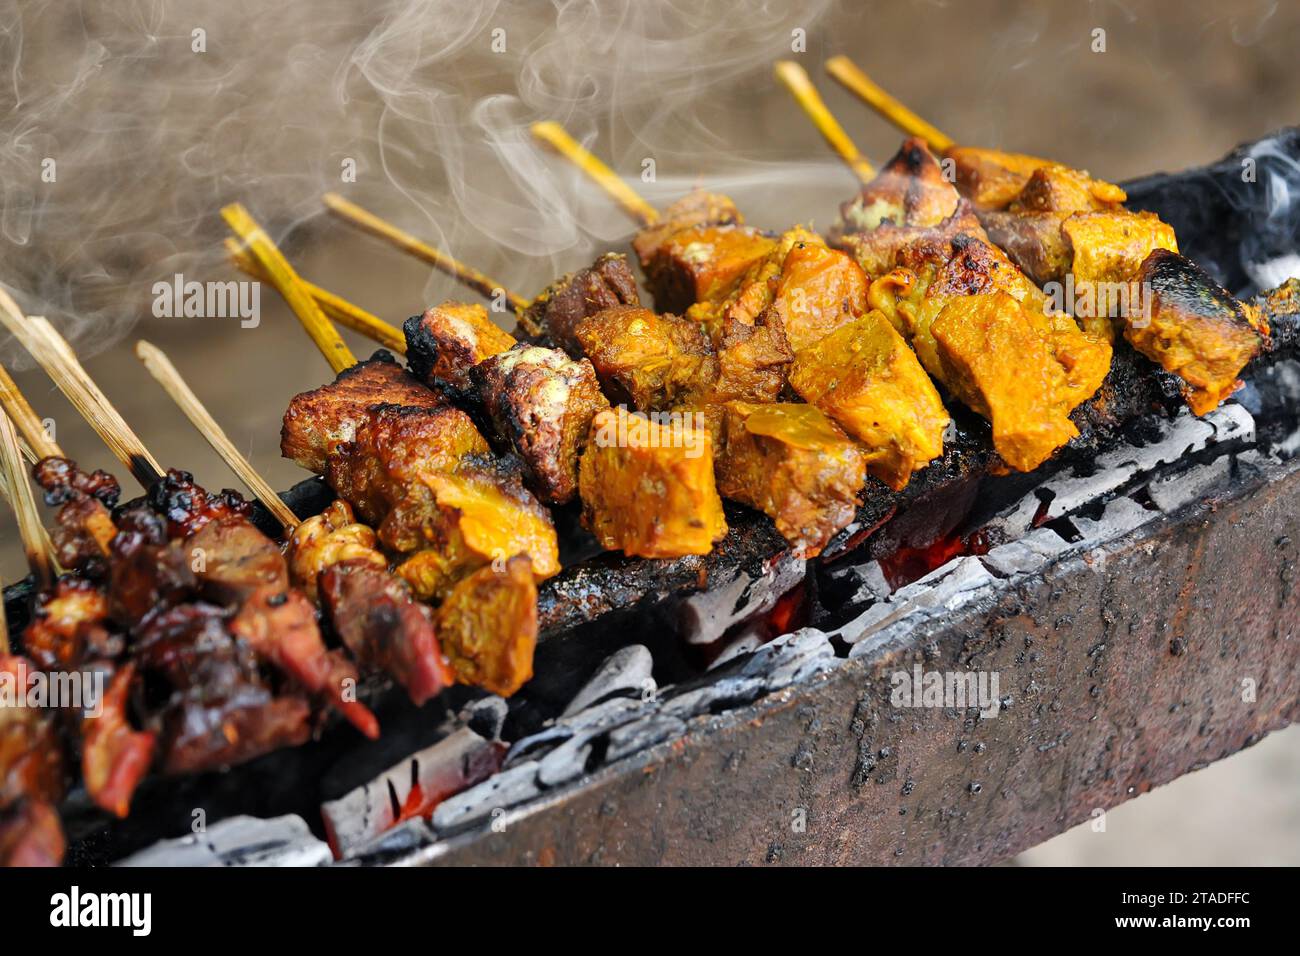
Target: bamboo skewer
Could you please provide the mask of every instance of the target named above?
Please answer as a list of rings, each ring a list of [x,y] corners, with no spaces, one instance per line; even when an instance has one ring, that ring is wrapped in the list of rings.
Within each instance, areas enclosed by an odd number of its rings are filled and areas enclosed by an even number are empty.
[[[955,145],[954,140],[916,114],[882,88],[846,56],[835,56],[825,63],[826,71],[843,86],[861,99],[879,114],[906,133],[923,139],[934,153],[942,156]]]
[[[82,367],[70,346],[45,318],[37,316],[24,317],[12,299],[0,289],[0,323],[9,329],[38,362],[79,413],[84,417],[117,458],[146,489],[162,477],[163,470],[115,408]]]
[[[315,300],[327,318],[373,340],[394,351],[405,354],[406,344],[402,331],[389,323],[333,293],[302,278],[302,284]],[[225,241],[226,248],[235,266],[255,280],[270,282],[269,275],[261,265],[236,238],[228,237]]]
[[[54,564],[28,479],[13,422],[6,413],[0,412],[0,470],[8,487],[20,536],[28,562],[41,588],[48,588],[53,584],[55,577]],[[9,650],[7,646],[0,651],[7,654]]]
[[[343,220],[369,233],[422,260],[490,299],[503,293],[514,310],[523,309],[530,304],[528,299],[508,289],[485,274],[445,253],[335,193],[326,193],[322,199],[329,210]]]
[[[619,204],[628,215],[643,226],[654,225],[660,218],[658,211],[611,169],[570,136],[561,125],[553,121],[545,121],[532,124],[531,131],[534,137],[552,148],[588,176]]]
[[[803,67],[792,61],[784,60],[777,63],[775,69],[776,76],[787,88],[827,142],[864,185],[874,179],[876,170],[860,151],[827,107]]]
[[[137,342],[135,350],[137,356],[152,376],[164,389],[213,449],[249,489],[289,532],[298,526],[299,520],[278,495],[235,447],[165,354],[149,342],[142,340]]]
[[[0,366],[0,407],[11,418],[30,452],[33,463],[47,457],[64,457],[62,450],[47,432],[42,421],[21,393],[13,379],[4,368]]]
[[[231,229],[242,239],[251,254],[267,274],[269,280],[285,300],[336,373],[355,365],[357,360],[291,266],[268,236],[241,204],[235,203],[222,208],[222,215]]]

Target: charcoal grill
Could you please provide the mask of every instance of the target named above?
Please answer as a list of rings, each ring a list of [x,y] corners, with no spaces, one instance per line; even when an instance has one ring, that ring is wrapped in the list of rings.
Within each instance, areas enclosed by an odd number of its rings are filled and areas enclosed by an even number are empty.
[[[963,489],[852,530],[817,563],[794,559],[764,524],[739,519],[743,541],[720,558],[682,560],[652,576],[612,557],[557,580],[542,597],[543,633],[533,682],[511,704],[459,688],[420,711],[372,687],[386,735],[370,745],[339,727],[309,746],[273,754],[226,773],[146,784],[128,821],[107,821],[76,794],[64,810],[74,862],[343,863],[396,865],[495,863],[985,863],[1001,860],[1154,787],[1249,745],[1300,715],[1297,570],[1300,536],[1300,364],[1284,362],[1257,374],[1235,400],[1205,418],[1146,419],[1079,458],[1029,476],[975,475]],[[1300,247],[1296,209],[1279,215],[1278,184],[1300,157],[1300,131],[1284,130],[1205,168],[1128,183],[1132,207],[1154,210],[1177,229],[1184,251],[1240,294],[1279,270]],[[903,675],[996,675],[993,703],[907,708],[893,699]],[[329,491],[314,478],[285,494],[300,515],[323,508]],[[900,581],[899,547],[923,561],[918,579]],[[21,620],[25,590],[7,589],[11,618]],[[1241,177],[1245,158],[1256,159],[1253,183]]]

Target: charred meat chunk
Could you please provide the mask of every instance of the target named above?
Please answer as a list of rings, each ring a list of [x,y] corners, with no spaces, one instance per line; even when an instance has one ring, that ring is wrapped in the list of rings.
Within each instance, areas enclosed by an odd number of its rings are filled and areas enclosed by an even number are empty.
[[[758,509],[772,518],[783,537],[806,558],[819,554],[834,533],[849,524],[854,517],[866,475],[867,453],[815,406],[796,403],[762,404],[731,402],[725,406],[723,450],[716,461],[718,487],[723,496]]]
[[[485,359],[511,348],[515,343],[514,337],[493,323],[483,305],[450,301],[430,308],[420,315],[411,317],[404,325],[408,359],[411,371],[430,387],[442,388],[458,399],[470,391],[469,371]]]
[[[932,227],[952,216],[958,207],[960,197],[953,183],[946,177],[938,162],[920,138],[909,138],[873,180],[865,185],[857,196],[842,206],[840,219],[831,232],[836,236],[872,231],[886,223],[896,226]]]
[[[164,609],[149,618],[138,633],[133,656],[142,674],[167,688],[158,701],[156,690],[145,709],[150,711],[149,726],[157,731],[163,772],[178,774],[218,769],[247,761],[282,747],[304,744],[311,734],[311,707],[306,697],[291,693],[274,694],[261,674],[253,648],[232,635],[227,626],[227,612],[221,607],[195,602]]]
[[[51,538],[59,565],[90,577],[99,578],[105,576],[110,544],[117,531],[110,509],[116,506],[120,491],[117,480],[105,472],[84,473],[72,460],[49,456],[33,466],[33,476],[44,492],[44,501],[51,506],[59,506]]]
[[[601,256],[589,267],[567,274],[544,289],[517,317],[521,329],[530,336],[547,340],[576,358],[582,355],[581,345],[575,335],[576,326],[581,320],[604,310],[621,306],[640,306],[640,299],[635,280],[625,254],[608,253]]]
[[[190,565],[206,598],[227,606],[237,605],[262,588],[269,587],[283,590],[289,586],[288,566],[284,555],[277,544],[243,518],[229,517],[210,522],[183,543]]]
[[[461,577],[485,564],[520,554],[528,555],[538,581],[552,576],[560,570],[557,535],[549,511],[524,487],[518,464],[509,460],[470,459],[456,473],[423,473],[393,516],[393,524],[404,530],[397,550],[414,553],[397,568],[397,573],[407,582],[419,599],[442,598]]]
[[[717,358],[704,328],[698,322],[637,307],[618,307],[584,319],[577,325],[576,336],[612,401],[629,403],[641,411],[668,409],[698,396],[711,386],[718,374]]]
[[[458,682],[475,686],[506,697],[511,696],[531,678],[538,628],[537,591],[530,561],[526,556],[519,555],[479,569],[458,583],[436,613],[437,631]]]
[[[369,523],[377,527],[404,498],[424,473],[455,470],[469,455],[486,455],[490,448],[467,414],[452,406],[424,407],[379,405],[358,419],[353,438],[334,446],[325,469],[327,483]],[[381,527],[381,540],[397,550],[411,550],[384,534]]]
[[[446,398],[422,384],[398,365],[392,354],[381,349],[368,360],[340,372],[333,383],[295,396],[284,416],[281,434],[281,450],[283,456],[318,474],[324,473],[329,452],[335,445],[352,440],[358,426],[366,421],[370,407],[381,404],[428,408],[433,408],[446,404]]]
[[[867,471],[897,491],[906,486],[913,472],[940,455],[949,417],[935,388],[906,342],[880,312],[872,311],[838,329],[797,354],[790,375],[790,386],[809,403],[816,406],[865,446]]]
[[[250,519],[253,512],[252,505],[237,492],[229,489],[213,494],[196,484],[191,473],[170,468],[163,477],[152,485],[146,495],[147,504],[167,521],[167,536],[172,539],[184,538],[196,533],[209,522],[226,518]]]
[[[599,413],[592,424],[592,434],[580,463],[580,485],[584,522],[604,548],[620,550],[629,555],[656,558],[708,553],[727,530],[714,478],[712,441],[708,431],[675,418],[666,425],[621,407]]]
[[[521,459],[529,485],[545,503],[562,504],[570,501],[577,495],[578,457],[596,412],[609,407],[590,360],[575,361],[557,349],[520,344],[510,350],[487,359],[473,369],[471,377],[496,432]]]
[[[358,679],[355,669],[325,648],[316,620],[315,608],[300,591],[273,585],[260,588],[246,598],[230,622],[231,633],[248,643],[261,658],[273,664],[310,692],[322,696],[364,735],[371,739],[377,739],[379,732],[378,722],[366,706],[356,699]]]
[[[428,608],[414,600],[409,589],[400,579],[364,560],[347,560],[330,565],[320,576],[321,602],[334,631],[357,660],[365,666],[389,674],[403,686],[414,704],[420,706],[451,684],[453,678],[444,660]]]
[[[1127,317],[1124,336],[1138,351],[1184,380],[1187,402],[1195,414],[1204,415],[1239,387],[1238,374],[1263,348],[1267,332],[1254,309],[1234,299],[1195,264],[1174,252],[1161,249],[1151,252],[1138,273],[1143,309]]]

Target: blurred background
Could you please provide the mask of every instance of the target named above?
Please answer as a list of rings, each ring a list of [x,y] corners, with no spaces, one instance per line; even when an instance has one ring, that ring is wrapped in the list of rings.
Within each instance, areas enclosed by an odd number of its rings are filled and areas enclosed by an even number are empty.
[[[0,280],[29,314],[45,314],[70,338],[89,370],[164,466],[183,466],[209,487],[235,482],[133,357],[134,341],[145,337],[166,351],[237,445],[276,488],[306,476],[278,455],[279,421],[289,397],[328,379],[328,368],[273,291],[265,288],[256,328],[232,318],[156,318],[154,283],[240,278],[222,256],[220,206],[241,200],[281,244],[301,273],[397,325],[432,302],[471,295],[440,274],[325,215],[319,197],[335,190],[481,269],[525,296],[604,249],[624,247],[632,226],[604,195],[530,140],[528,125],[555,118],[658,204],[701,182],[731,193],[757,226],[827,225],[855,185],[771,74],[779,57],[802,62],[860,149],[879,164],[897,148],[900,136],[824,76],[823,60],[844,52],[907,104],[959,141],[1050,156],[1113,181],[1212,161],[1241,142],[1300,120],[1300,5],[1261,0],[1089,2],[725,2],[629,0],[531,2],[260,0],[0,0]],[[1023,863],[1300,863],[1300,727],[1115,810],[1104,834],[1083,827],[1022,856]],[[122,470],[15,343],[0,336],[0,357],[66,450],[87,466]],[[25,569],[8,512],[0,518],[0,577],[14,581]],[[348,335],[355,352],[369,355],[372,345]]]

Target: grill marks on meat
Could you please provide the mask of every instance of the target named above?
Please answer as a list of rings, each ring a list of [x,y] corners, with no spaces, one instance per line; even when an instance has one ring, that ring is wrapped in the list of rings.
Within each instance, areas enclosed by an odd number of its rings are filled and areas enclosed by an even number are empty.
[[[515,338],[493,323],[482,305],[471,305],[454,301],[431,307],[421,315],[412,317],[403,325],[411,371],[430,387],[444,390],[455,400],[464,400],[473,394],[468,372],[480,362],[515,345]]]
[[[422,705],[452,683],[453,677],[443,659],[429,609],[415,601],[406,585],[383,569],[363,560],[345,560],[330,565],[320,576],[320,592],[322,605],[334,630],[357,659],[365,665],[389,673],[403,686],[416,706]]]
[[[547,503],[564,504],[576,498],[578,487],[578,456],[586,442],[592,419],[598,412],[609,407],[590,359],[575,361],[557,349],[520,344],[510,350],[487,359],[473,369],[470,375],[496,433],[520,456],[529,486]]]
[[[608,309],[641,304],[636,282],[625,255],[614,253],[601,255],[590,267],[567,274],[544,289],[518,316],[519,326],[530,336],[547,340],[577,359],[584,351],[575,335],[577,325],[582,319]]]
[[[295,396],[285,414],[281,435],[281,451],[283,456],[318,474],[325,473],[329,452],[335,445],[352,440],[358,427],[366,422],[371,407],[382,404],[424,408],[434,408],[446,404],[446,398],[422,384],[400,366],[389,352],[380,349],[371,359],[340,372],[332,384]]]

